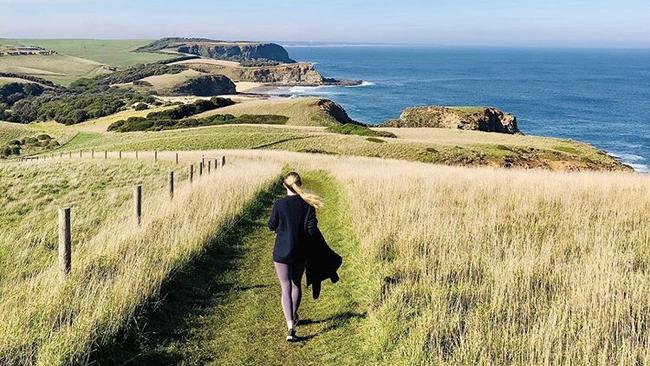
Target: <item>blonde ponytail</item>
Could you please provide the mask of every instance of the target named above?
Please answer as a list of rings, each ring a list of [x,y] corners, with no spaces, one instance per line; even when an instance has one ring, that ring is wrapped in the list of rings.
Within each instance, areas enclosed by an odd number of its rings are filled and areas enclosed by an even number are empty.
[[[284,186],[288,189],[294,193],[298,195],[307,203],[315,208],[321,208],[323,205],[322,199],[318,195],[304,192],[301,187],[302,183],[301,178],[299,174],[295,172],[289,172],[283,181]]]

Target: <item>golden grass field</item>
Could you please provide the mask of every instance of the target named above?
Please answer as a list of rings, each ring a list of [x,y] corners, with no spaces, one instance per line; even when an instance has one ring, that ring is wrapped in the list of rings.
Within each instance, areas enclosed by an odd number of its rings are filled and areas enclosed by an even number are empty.
[[[360,241],[368,274],[370,309],[365,335],[370,354],[375,356],[378,364],[407,365],[465,365],[488,364],[542,365],[570,364],[613,365],[647,364],[650,360],[650,335],[647,325],[650,320],[650,266],[650,178],[646,176],[608,173],[561,173],[538,171],[508,171],[485,168],[459,168],[367,159],[328,159],[280,153],[272,157],[278,161],[300,160],[299,167],[331,171],[347,195],[354,229]],[[255,156],[260,153],[241,152],[242,156]]]
[[[140,161],[130,159],[57,159],[28,163],[0,164],[4,204],[5,229],[0,237],[3,280],[0,285],[0,359],[10,364],[62,365],[87,361],[90,349],[114,336],[139,306],[155,297],[164,279],[207,244],[209,238],[225,226],[259,190],[267,189],[283,166],[304,171],[320,170],[333,176],[343,193],[351,227],[361,246],[358,262],[364,275],[352,284],[368,313],[359,335],[367,364],[418,365],[464,365],[487,364],[537,365],[574,364],[644,364],[649,361],[650,257],[650,180],[647,176],[621,173],[564,173],[543,171],[453,167],[358,157],[337,157],[276,151],[233,150],[181,152],[181,168],[163,160],[153,164],[151,155],[140,153]],[[58,282],[55,239],[56,208],[72,203],[75,233],[73,272],[66,284]],[[167,170],[184,171],[189,162],[226,153],[230,165],[190,187],[181,173],[174,203],[170,204],[164,190]],[[142,229],[134,227],[129,203],[132,186],[141,178],[145,186],[145,219]],[[172,160],[175,152],[160,152],[160,159]]]
[[[82,58],[65,55],[26,55],[24,56],[9,56],[0,58],[0,72],[26,74],[43,78],[62,85],[69,85],[74,81],[82,77],[90,78],[109,72],[103,64]]]
[[[159,188],[169,167],[165,162],[151,163],[151,158],[148,163],[122,160],[41,162],[28,165],[6,164],[2,165],[3,188],[9,190],[2,208],[16,220],[5,224],[0,240],[3,256],[3,280],[0,286],[0,363],[54,365],[82,362],[93,344],[114,334],[139,306],[157,292],[161,283],[171,272],[197,253],[220,227],[230,225],[230,221],[257,192],[267,186],[280,170],[280,165],[243,162],[236,163],[217,174],[198,179],[192,186],[179,179],[174,201],[170,203],[165,191]],[[74,253],[73,272],[65,283],[59,282],[53,245],[56,208],[73,204]],[[143,223],[140,229],[135,225],[128,199],[132,191],[132,183],[143,179],[145,195]]]

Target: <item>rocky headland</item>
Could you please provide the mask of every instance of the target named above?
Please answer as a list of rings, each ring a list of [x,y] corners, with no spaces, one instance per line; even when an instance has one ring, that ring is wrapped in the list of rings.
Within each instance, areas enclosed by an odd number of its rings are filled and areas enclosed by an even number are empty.
[[[395,127],[399,128],[418,127],[444,128],[513,134],[520,133],[517,124],[517,120],[515,116],[497,109],[489,107],[456,107],[434,106],[426,106],[424,107],[413,107],[405,109],[399,119],[384,122],[380,127]]]
[[[247,42],[231,42],[199,38],[175,38],[164,38],[138,49],[137,51],[144,52],[155,52],[170,51],[215,59],[242,62],[296,63],[289,56],[288,52],[280,45],[273,43]]]

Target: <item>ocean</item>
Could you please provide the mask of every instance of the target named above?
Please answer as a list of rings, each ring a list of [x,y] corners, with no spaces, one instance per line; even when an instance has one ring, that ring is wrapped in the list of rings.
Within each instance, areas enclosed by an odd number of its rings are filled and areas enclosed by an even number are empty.
[[[526,134],[565,138],[587,142],[612,154],[641,172],[650,172],[650,50],[536,49],[502,49],[376,46],[288,46],[288,51],[293,59],[317,63],[316,67],[324,76],[340,79],[364,80],[364,85],[355,87],[291,87],[277,92],[298,95],[316,95],[329,98],[341,104],[353,119],[372,124],[378,124],[388,119],[397,118],[405,107],[420,105],[476,105],[493,106],[516,115],[520,130]]]

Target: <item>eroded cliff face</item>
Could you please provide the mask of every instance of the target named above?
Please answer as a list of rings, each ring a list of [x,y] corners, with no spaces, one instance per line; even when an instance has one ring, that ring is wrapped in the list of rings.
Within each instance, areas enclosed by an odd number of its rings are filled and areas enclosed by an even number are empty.
[[[325,84],[325,79],[311,64],[305,63],[285,64],[274,66],[248,67],[211,64],[198,61],[193,61],[184,64],[188,67],[200,71],[225,75],[235,81],[245,81],[272,84],[316,86]]]
[[[478,107],[466,108],[464,107],[460,108],[436,106],[430,106],[426,107],[419,107],[407,108],[402,114],[399,119],[385,122],[381,127],[422,127],[445,128],[494,132],[512,134],[519,133],[516,117],[511,114],[501,111],[495,108],[486,108]]]
[[[283,65],[271,67],[251,68],[240,68],[242,80],[251,81],[265,83],[283,84],[290,85],[322,85],[324,81],[323,77],[311,64],[302,63],[298,64]]]
[[[217,59],[239,61],[269,61],[283,63],[296,63],[289,56],[287,51],[280,45],[272,43],[236,43],[214,42],[201,42],[189,43],[190,42],[177,46],[176,50],[179,52]]]
[[[193,78],[175,87],[171,91],[173,95],[211,96],[232,94],[236,94],[236,86],[230,79],[222,75],[206,75]]]

